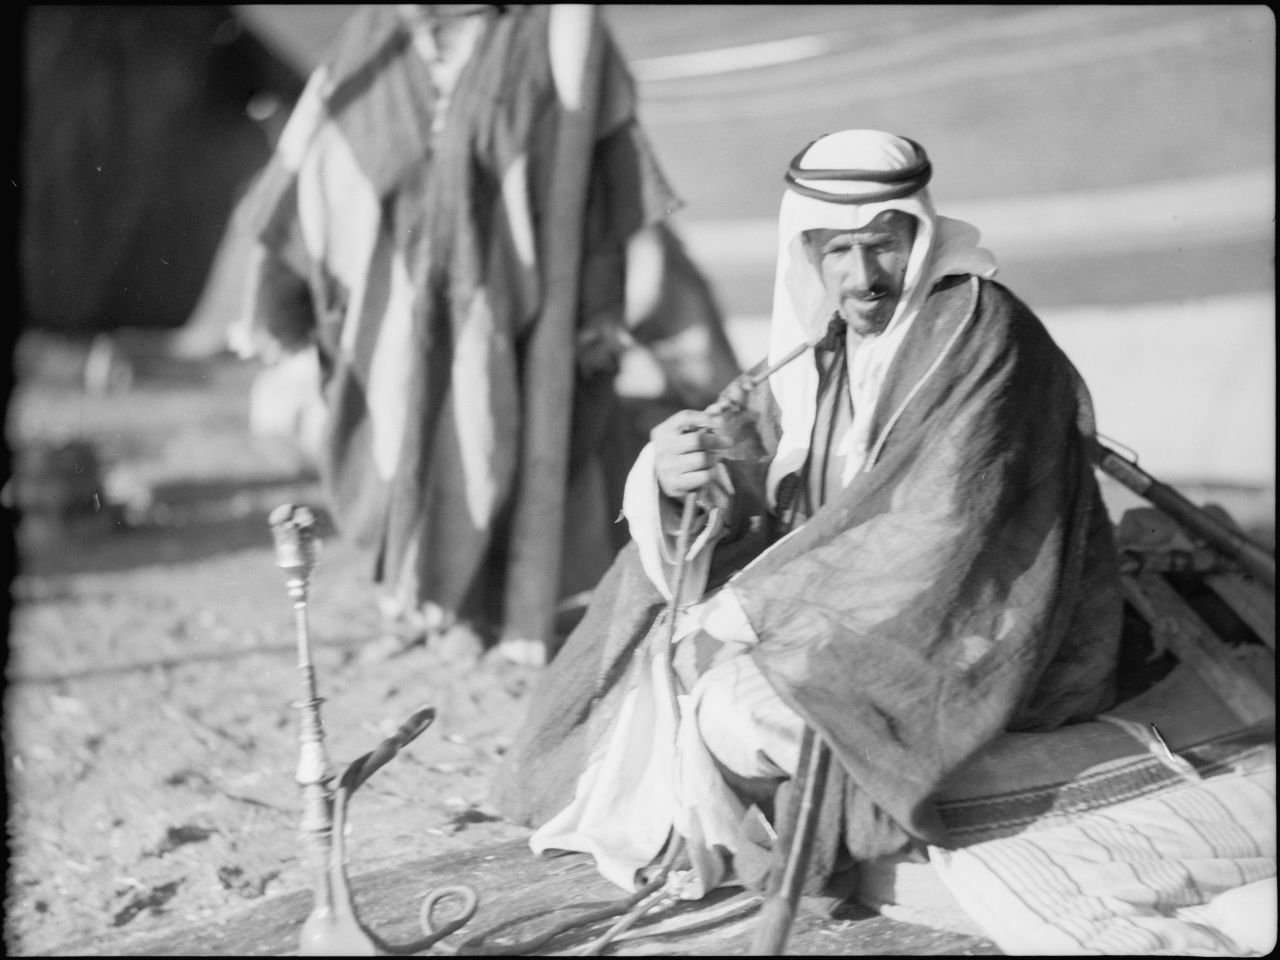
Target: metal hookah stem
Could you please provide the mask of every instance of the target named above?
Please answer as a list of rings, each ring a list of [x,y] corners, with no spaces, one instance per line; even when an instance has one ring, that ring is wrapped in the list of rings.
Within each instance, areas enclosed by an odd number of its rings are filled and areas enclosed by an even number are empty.
[[[270,522],[276,545],[277,563],[285,572],[288,594],[293,604],[297,645],[297,663],[302,697],[292,705],[299,711],[299,760],[295,778],[301,789],[303,807],[298,833],[316,874],[314,915],[332,913],[334,903],[330,874],[333,839],[333,796],[329,785],[334,776],[325,747],[323,724],[320,709],[323,699],[319,697],[311,654],[307,605],[311,573],[315,558],[314,517],[308,508],[283,505],[272,512]]]
[[[331,795],[329,784],[334,775],[327,756],[320,706],[324,699],[318,696],[314,666],[311,661],[306,602],[305,597],[294,600],[295,620],[298,642],[298,668],[302,697],[295,705],[299,710],[299,728],[300,756],[295,778],[302,788],[307,802],[304,808],[303,831],[321,837],[328,846],[332,825]]]

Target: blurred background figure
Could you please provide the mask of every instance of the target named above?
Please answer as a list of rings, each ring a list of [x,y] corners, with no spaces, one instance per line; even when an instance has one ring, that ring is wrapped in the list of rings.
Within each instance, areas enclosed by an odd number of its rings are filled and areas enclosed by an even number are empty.
[[[386,630],[361,655],[379,660],[438,635],[480,650],[498,642],[510,660],[542,662],[553,639],[552,607],[572,618],[625,536],[617,517],[621,479],[650,427],[678,405],[705,406],[739,370],[708,287],[663,221],[679,205],[636,121],[634,87],[622,59],[594,13],[586,39],[558,33],[555,6],[449,5],[362,6],[348,19],[328,58],[314,70],[271,159],[238,209],[233,229],[245,238],[246,296],[230,339],[240,356],[257,356],[283,372],[254,401],[263,423],[277,397],[318,461],[339,531],[372,551]],[[615,385],[624,351],[637,341],[648,346],[665,376],[666,403],[621,408]],[[575,146],[566,102],[583,95],[588,133]],[[549,398],[565,386],[572,408],[559,415]],[[559,335],[561,347],[538,348],[537,339]]]

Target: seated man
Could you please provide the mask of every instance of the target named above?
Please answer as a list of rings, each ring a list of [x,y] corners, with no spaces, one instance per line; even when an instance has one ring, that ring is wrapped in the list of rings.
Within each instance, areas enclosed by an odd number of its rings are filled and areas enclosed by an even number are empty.
[[[850,863],[947,841],[932,800],[944,780],[1005,730],[1045,730],[1094,717],[1113,701],[1122,608],[1112,531],[1092,469],[1092,403],[1077,373],[1032,311],[992,278],[997,268],[971,226],[936,214],[926,188],[932,167],[921,146],[879,131],[850,130],[821,137],[798,154],[785,178],[768,362],[802,351],[753,389],[737,388],[717,409],[679,412],[654,429],[628,480],[625,509],[632,536],[595,593],[585,618],[543,676],[495,786],[495,801],[508,818],[535,826],[534,851],[589,851],[604,875],[629,890],[674,835],[683,839],[688,857],[683,896],[698,897],[716,886],[761,882],[757,837],[768,837],[775,791],[794,776],[806,726],[830,747],[832,757],[809,875],[811,893]],[[694,494],[693,530],[681,531],[683,500]],[[676,541],[693,545],[681,563]]]

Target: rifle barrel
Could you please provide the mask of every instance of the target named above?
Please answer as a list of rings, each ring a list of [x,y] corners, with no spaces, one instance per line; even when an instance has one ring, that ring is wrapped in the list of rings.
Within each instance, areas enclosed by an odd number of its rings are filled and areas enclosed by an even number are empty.
[[[1242,533],[1222,522],[1171,487],[1157,480],[1132,461],[1099,442],[1097,464],[1101,470],[1150,502],[1209,543],[1229,558],[1237,562],[1271,589],[1275,588],[1275,555]]]

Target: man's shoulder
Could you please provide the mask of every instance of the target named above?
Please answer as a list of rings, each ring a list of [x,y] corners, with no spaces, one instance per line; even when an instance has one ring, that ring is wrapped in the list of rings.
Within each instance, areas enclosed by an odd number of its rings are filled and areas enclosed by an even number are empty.
[[[920,335],[961,359],[963,365],[976,368],[990,362],[1031,362],[1033,366],[1054,361],[1060,352],[1050,347],[1054,339],[1043,322],[1031,308],[1006,286],[993,279],[964,274],[946,277],[933,286],[925,308],[934,318]]]
[[[928,300],[952,306],[958,304],[977,305],[981,310],[1005,314],[1035,316],[1034,311],[1010,289],[997,280],[972,274],[951,274],[938,280],[929,293]]]
[[[1016,315],[1036,317],[1034,311],[1014,292],[999,281],[989,278],[979,278],[978,282],[981,292],[981,297],[992,308]]]
[[[937,317],[950,319],[961,324],[968,317],[972,326],[986,338],[1007,339],[1036,338],[1047,334],[1044,324],[1032,308],[1007,287],[994,279],[968,274],[947,276],[934,285],[926,302],[926,308]]]

